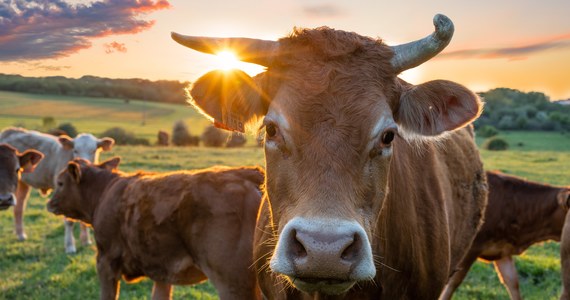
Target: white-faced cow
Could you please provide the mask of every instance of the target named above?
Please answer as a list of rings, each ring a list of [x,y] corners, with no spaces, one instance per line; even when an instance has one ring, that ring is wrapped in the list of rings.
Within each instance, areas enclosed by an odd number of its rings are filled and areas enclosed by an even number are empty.
[[[20,128],[7,128],[0,133],[0,142],[9,144],[20,151],[24,151],[30,149],[34,149],[41,152],[45,155],[45,159],[40,162],[35,172],[27,174],[23,174],[19,181],[16,193],[17,203],[14,210],[16,233],[19,239],[23,241],[27,237],[24,231],[23,214],[30,191],[30,187],[36,188],[40,190],[42,195],[48,195],[50,191],[54,188],[55,180],[59,172],[66,167],[67,163],[74,158],[82,158],[90,161],[97,162],[101,150],[106,151],[111,149],[114,143],[113,138],[105,138],[99,139],[90,134],[83,133],[72,139],[67,136],[54,137],[54,136]],[[68,253],[76,253],[75,241],[73,235],[73,223],[69,221],[65,221],[65,251]],[[81,239],[84,244],[91,244],[86,226],[82,225],[81,235]]]
[[[7,144],[0,144],[0,210],[5,210],[16,204],[16,198],[14,194],[16,190],[19,178],[22,172],[27,173],[32,172],[38,164],[44,157],[42,153],[34,150],[27,150],[20,154],[18,150]]]
[[[531,181],[501,173],[488,171],[487,176],[489,190],[488,205],[485,213],[484,222],[459,268],[450,279],[440,299],[450,299],[467,274],[472,264],[479,258],[488,261],[493,261],[496,270],[503,285],[507,288],[511,299],[522,299],[519,290],[519,283],[513,255],[519,255],[533,244],[549,240],[559,241],[570,200],[570,188],[558,187]]]
[[[185,36],[173,33],[172,38],[182,45],[207,53],[215,53],[223,48],[233,49],[242,60],[266,66],[267,70],[252,79],[242,72],[227,73],[214,71],[196,81],[190,92],[195,106],[222,127],[238,130],[260,120],[265,133],[266,191],[259,214],[254,249],[255,264],[263,294],[268,299],[330,298],[361,299],[436,299],[468,249],[480,225],[487,197],[486,179],[471,127],[463,128],[480,114],[482,106],[478,97],[466,88],[451,81],[437,80],[418,85],[410,84],[396,77],[400,72],[419,65],[437,54],[449,43],[453,32],[453,23],[442,14],[434,17],[435,32],[426,38],[408,44],[391,47],[379,40],[325,27],[314,29],[297,29],[288,37],[273,41],[238,38],[212,38]]]
[[[218,167],[201,170],[164,173],[140,173],[126,174],[114,170],[120,161],[117,157],[98,165],[92,165],[85,161],[76,159],[59,175],[56,190],[47,207],[49,211],[92,224],[97,247],[97,269],[101,286],[101,299],[117,299],[121,275],[129,282],[145,275],[154,280],[153,299],[170,299],[171,285],[200,283],[208,278],[218,290],[220,299],[256,299],[260,297],[256,282],[254,270],[250,268],[253,262],[252,249],[256,218],[261,198],[260,186],[263,182],[263,171],[255,167],[227,168]]]

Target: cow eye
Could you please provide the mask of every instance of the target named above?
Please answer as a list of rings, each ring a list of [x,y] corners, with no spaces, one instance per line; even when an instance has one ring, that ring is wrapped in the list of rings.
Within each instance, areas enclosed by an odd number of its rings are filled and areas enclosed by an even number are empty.
[[[388,130],[383,133],[381,138],[382,144],[386,145],[390,145],[393,140],[395,136],[395,132],[392,130]]]
[[[272,138],[275,137],[277,133],[277,129],[275,125],[273,124],[268,124],[264,127],[266,127],[266,134],[268,138]]]
[[[62,187],[63,186],[63,182],[59,181],[57,183],[58,187]]]

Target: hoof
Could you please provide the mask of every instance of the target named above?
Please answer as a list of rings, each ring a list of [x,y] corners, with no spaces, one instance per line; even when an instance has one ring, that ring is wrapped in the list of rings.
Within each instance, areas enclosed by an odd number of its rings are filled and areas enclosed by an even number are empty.
[[[67,255],[68,254],[75,254],[77,252],[75,247],[74,246],[72,247],[66,247],[65,251]]]
[[[24,233],[16,235],[18,236],[18,240],[21,241],[25,241],[27,239],[27,235]]]

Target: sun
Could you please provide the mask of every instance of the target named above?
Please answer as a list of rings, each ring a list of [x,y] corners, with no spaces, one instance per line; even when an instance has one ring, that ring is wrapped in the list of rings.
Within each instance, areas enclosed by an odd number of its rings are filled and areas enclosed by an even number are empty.
[[[219,52],[216,54],[218,67],[219,69],[228,70],[240,68],[239,67],[240,62],[234,53],[230,51],[226,50]]]

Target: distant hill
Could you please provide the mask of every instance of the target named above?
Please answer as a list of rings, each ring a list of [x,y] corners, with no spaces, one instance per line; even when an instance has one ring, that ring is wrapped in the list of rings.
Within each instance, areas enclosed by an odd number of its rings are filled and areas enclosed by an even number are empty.
[[[19,75],[0,74],[0,90],[8,91],[50,95],[83,96],[87,97],[110,98],[115,98],[127,100],[135,99],[155,102],[181,104],[186,104],[185,88],[190,82],[169,81],[165,80],[153,81],[142,79],[114,79],[92,76],[84,76],[78,79],[68,78],[62,76],[40,77],[26,77]]]

